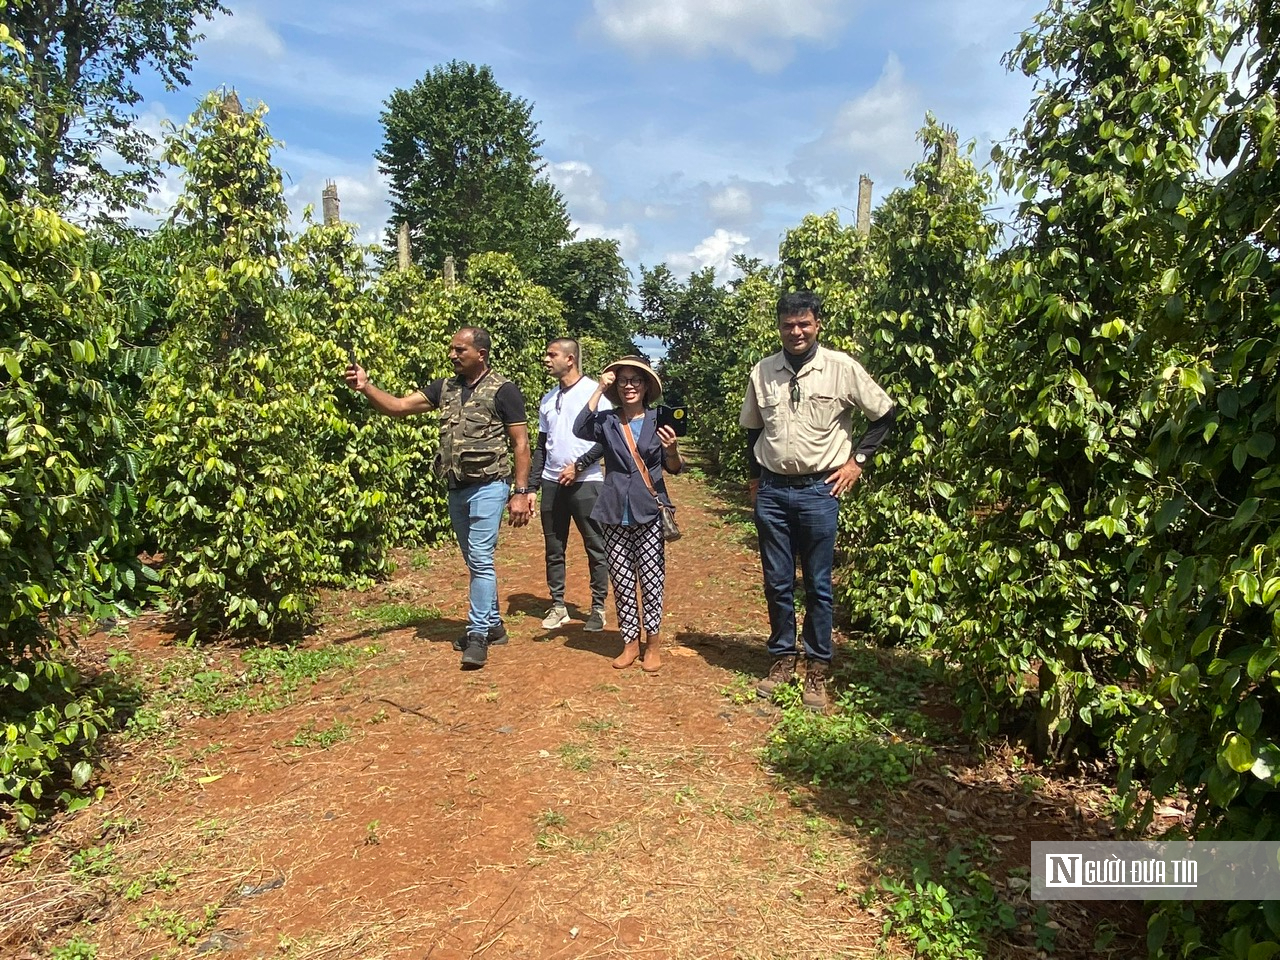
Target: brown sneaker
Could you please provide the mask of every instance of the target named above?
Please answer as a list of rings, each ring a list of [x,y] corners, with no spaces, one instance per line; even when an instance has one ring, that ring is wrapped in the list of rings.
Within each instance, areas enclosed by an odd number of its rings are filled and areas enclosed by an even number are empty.
[[[825,685],[826,676],[829,668],[828,664],[813,660],[808,660],[806,666],[806,670],[802,694],[802,703],[805,708],[817,712],[825,712],[828,705],[828,700]]]
[[[767,677],[761,680],[756,687],[756,696],[763,699],[771,699],[775,690],[780,686],[790,683],[794,678],[798,655],[789,655],[775,659]]]

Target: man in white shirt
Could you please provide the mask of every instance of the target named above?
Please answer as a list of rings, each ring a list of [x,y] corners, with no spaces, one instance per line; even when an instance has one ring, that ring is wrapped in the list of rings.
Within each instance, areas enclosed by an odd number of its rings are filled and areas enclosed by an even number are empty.
[[[587,552],[591,592],[591,611],[582,629],[591,633],[604,630],[608,582],[607,563],[603,533],[590,516],[599,495],[603,478],[601,467],[602,446],[575,437],[572,427],[577,416],[594,392],[598,382],[581,374],[579,342],[571,338],[558,338],[548,343],[543,364],[559,384],[542,397],[539,407],[539,436],[533,453],[530,478],[540,486],[542,524],[545,543],[546,576],[552,604],[541,624],[546,629],[557,629],[571,620],[565,604],[565,554],[571,520],[577,527]]]

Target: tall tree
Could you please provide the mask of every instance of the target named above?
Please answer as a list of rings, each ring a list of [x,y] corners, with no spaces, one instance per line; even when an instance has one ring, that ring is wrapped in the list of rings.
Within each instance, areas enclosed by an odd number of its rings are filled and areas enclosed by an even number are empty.
[[[630,274],[622,258],[616,239],[591,238],[566,244],[550,254],[542,281],[565,306],[565,331],[576,337],[593,337],[600,341],[600,346],[610,358],[638,351],[633,339],[640,319],[629,302],[632,287]]]
[[[376,156],[390,182],[394,223],[408,222],[415,262],[428,269],[438,269],[448,254],[461,261],[478,252],[510,252],[525,275],[542,278],[550,253],[571,239],[567,210],[559,192],[541,173],[544,167],[530,103],[500,88],[488,67],[454,61],[434,69],[408,90],[398,89],[389,97],[381,117],[385,141]]]
[[[202,36],[194,30],[197,20],[227,12],[218,0],[10,0],[5,16],[11,35],[21,44],[27,61],[21,79],[21,120],[35,134],[25,141],[15,178],[69,210],[104,219],[142,203],[158,169],[154,139],[135,125],[136,115],[130,110],[143,99],[131,81],[145,69],[154,70],[169,89],[186,84],[195,44]]]

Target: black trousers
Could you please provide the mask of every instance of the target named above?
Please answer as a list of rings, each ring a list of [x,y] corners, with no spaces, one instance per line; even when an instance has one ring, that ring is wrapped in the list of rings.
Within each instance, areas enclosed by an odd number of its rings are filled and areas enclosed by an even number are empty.
[[[543,478],[541,482],[541,516],[545,545],[546,577],[552,602],[559,605],[564,602],[566,583],[566,569],[565,558],[571,520],[582,537],[588,560],[592,608],[603,609],[607,598],[608,570],[604,538],[600,526],[590,517],[603,483],[596,481],[580,482],[565,486]]]

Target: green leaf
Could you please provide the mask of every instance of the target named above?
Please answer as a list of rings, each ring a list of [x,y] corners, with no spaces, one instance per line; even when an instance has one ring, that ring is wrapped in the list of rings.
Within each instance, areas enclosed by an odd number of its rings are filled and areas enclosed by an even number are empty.
[[[1254,652],[1249,658],[1246,668],[1247,675],[1254,681],[1260,680],[1266,673],[1273,663],[1275,663],[1280,652],[1275,647],[1263,647]]]
[[[1238,727],[1245,736],[1252,737],[1257,733],[1262,721],[1262,707],[1255,697],[1250,696],[1237,708],[1235,716]]]
[[[1254,753],[1249,739],[1238,733],[1232,732],[1227,738],[1220,755],[1230,769],[1237,773],[1249,772],[1257,759]]]
[[[1246,449],[1249,455],[1261,459],[1266,459],[1275,448],[1275,436],[1270,433],[1256,433],[1247,442]]]
[[[73,766],[72,775],[73,784],[78,788],[82,788],[88,782],[92,775],[92,767],[90,763],[86,761],[80,761]]]
[[[1280,785],[1280,748],[1271,743],[1265,743],[1257,751],[1258,756],[1251,769],[1252,774],[1259,779],[1266,781],[1273,786]]]

